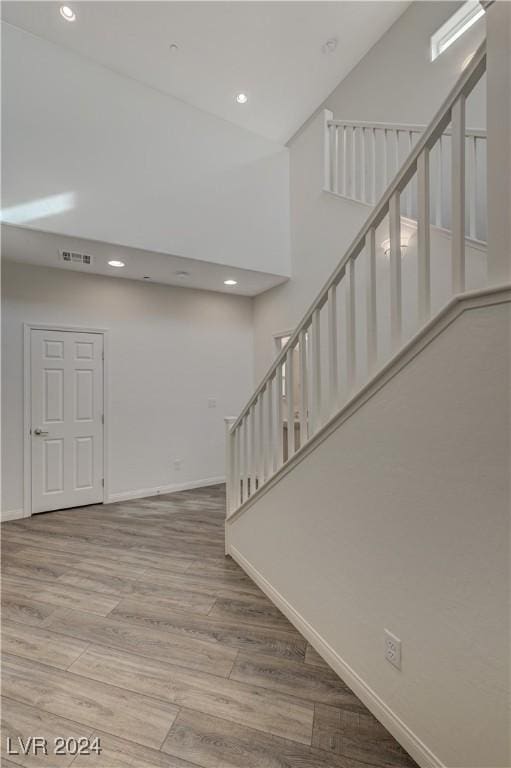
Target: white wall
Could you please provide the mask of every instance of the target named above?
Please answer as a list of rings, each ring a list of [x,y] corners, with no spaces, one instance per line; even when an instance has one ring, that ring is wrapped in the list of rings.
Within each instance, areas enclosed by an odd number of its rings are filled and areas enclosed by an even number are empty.
[[[289,275],[288,149],[94,63],[59,46],[2,23],[2,47],[3,209],[34,203],[37,211],[25,213],[23,221],[16,210],[6,214],[6,220],[42,230],[283,275]],[[41,201],[58,195],[57,210],[41,215]]]
[[[477,48],[484,38],[485,32],[484,17],[432,63],[430,57],[430,37],[460,6],[462,2],[419,0],[411,5],[324,102],[321,108],[331,109],[335,117],[340,119],[378,122],[411,123],[427,125],[438,107],[458,78],[467,59]],[[468,105],[467,124],[474,128],[486,127],[484,86],[479,86],[477,96],[472,97]]]
[[[510,352],[511,304],[469,310],[445,329],[312,452],[230,525],[230,543],[274,590],[315,635],[339,671],[407,747],[413,746],[423,765],[457,768],[505,768],[510,765],[509,723],[510,645],[509,623],[510,557]],[[402,640],[402,668],[400,672],[384,660],[384,627]]]
[[[107,479],[110,494],[122,494],[224,476],[224,416],[237,413],[248,396],[252,381],[252,299],[214,293],[80,274],[4,261],[2,279],[2,439],[3,512],[19,510],[23,507],[22,486],[23,322],[40,322],[105,328],[109,330],[109,388],[110,392],[108,471]],[[208,408],[208,398],[217,398],[217,409]],[[183,459],[181,471],[174,469],[174,459]]]
[[[448,2],[417,2],[412,4],[323,104],[339,119],[428,124],[458,78],[464,61],[476,48],[484,32],[484,21],[479,22],[434,62],[430,63],[429,44],[430,36],[460,4]],[[290,142],[291,269],[293,280],[258,297],[255,302],[255,343],[256,377],[260,379],[270,365],[274,352],[271,334],[294,327],[340,260],[367,216],[367,208],[332,198],[321,191],[323,184],[323,139],[322,116],[318,112]],[[468,103],[468,121],[471,127],[485,127],[485,88],[478,86],[478,92]]]

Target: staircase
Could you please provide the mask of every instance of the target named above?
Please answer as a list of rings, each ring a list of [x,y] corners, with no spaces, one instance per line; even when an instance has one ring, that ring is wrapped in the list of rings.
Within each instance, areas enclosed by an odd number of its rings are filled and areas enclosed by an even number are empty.
[[[509,625],[510,371],[511,288],[509,282],[509,131],[500,131],[509,97],[503,82],[511,45],[511,17],[505,4],[495,4],[488,39],[488,170],[488,242],[472,215],[479,176],[470,171],[475,140],[465,128],[465,101],[486,70],[486,46],[478,50],[430,125],[411,141],[410,151],[374,206],[373,172],[359,153],[355,190],[343,181],[344,150],[336,154],[335,125],[325,116],[325,181],[327,193],[349,198],[343,205],[359,205],[365,181],[367,221],[239,416],[226,421],[227,516],[225,526],[225,550],[246,572],[422,768],[498,768],[510,765]],[[387,630],[402,643],[402,662],[396,670],[384,653]],[[436,196],[439,143],[442,147],[442,206]],[[509,37],[497,18],[509,20]],[[437,221],[438,209],[449,218]]]
[[[399,133],[407,131],[410,152],[368,216],[367,221],[239,416],[226,421],[227,529],[230,521],[255,499],[279,473],[290,470],[296,460],[388,363],[450,303],[470,289],[485,287],[485,268],[473,268],[473,245],[466,235],[476,234],[476,201],[478,197],[477,144],[487,141],[484,132],[467,132],[465,124],[465,101],[487,69],[485,44],[478,50],[429,126],[419,134],[419,128],[338,123],[326,116],[326,129],[329,138],[325,152],[325,173],[327,188],[338,194],[371,203],[377,187],[375,131],[383,131],[383,149],[394,135],[394,160],[398,158]],[[448,162],[450,185],[448,239],[441,244],[435,234],[436,223],[445,228],[444,200],[434,192],[442,189]],[[440,252],[442,293],[432,291],[432,276]],[[410,221],[413,228],[414,271],[407,265],[410,250]],[[431,159],[437,157],[436,188],[431,185]],[[367,151],[373,139],[373,164],[371,170]],[[402,280],[405,273],[415,272],[414,280]],[[356,164],[363,169],[356,182]],[[449,153],[444,152],[447,136],[449,140]]]

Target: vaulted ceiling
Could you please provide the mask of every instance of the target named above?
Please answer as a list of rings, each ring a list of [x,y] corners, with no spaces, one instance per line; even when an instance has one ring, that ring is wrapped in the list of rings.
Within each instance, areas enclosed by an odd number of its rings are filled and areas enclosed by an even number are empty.
[[[2,20],[72,50],[107,67],[274,141],[284,142],[291,136],[409,5],[404,1],[348,2],[126,2],[66,1],[76,14],[76,21],[69,23],[60,16],[60,2],[2,1]],[[248,103],[236,104],[235,95],[241,92],[247,93]]]

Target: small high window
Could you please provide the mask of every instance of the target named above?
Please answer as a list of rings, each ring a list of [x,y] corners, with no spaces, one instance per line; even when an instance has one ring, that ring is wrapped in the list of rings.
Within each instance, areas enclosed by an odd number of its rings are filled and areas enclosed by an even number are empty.
[[[479,19],[483,16],[485,12],[479,0],[468,0],[431,36],[431,60],[433,61],[461,36]]]

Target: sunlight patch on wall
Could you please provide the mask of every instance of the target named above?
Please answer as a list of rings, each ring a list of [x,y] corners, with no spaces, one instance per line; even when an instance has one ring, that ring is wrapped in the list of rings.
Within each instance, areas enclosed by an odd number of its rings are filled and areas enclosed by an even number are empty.
[[[75,207],[75,193],[60,193],[62,194],[53,195],[1,209],[0,214],[0,220],[10,224],[26,224],[31,222],[67,211]]]

